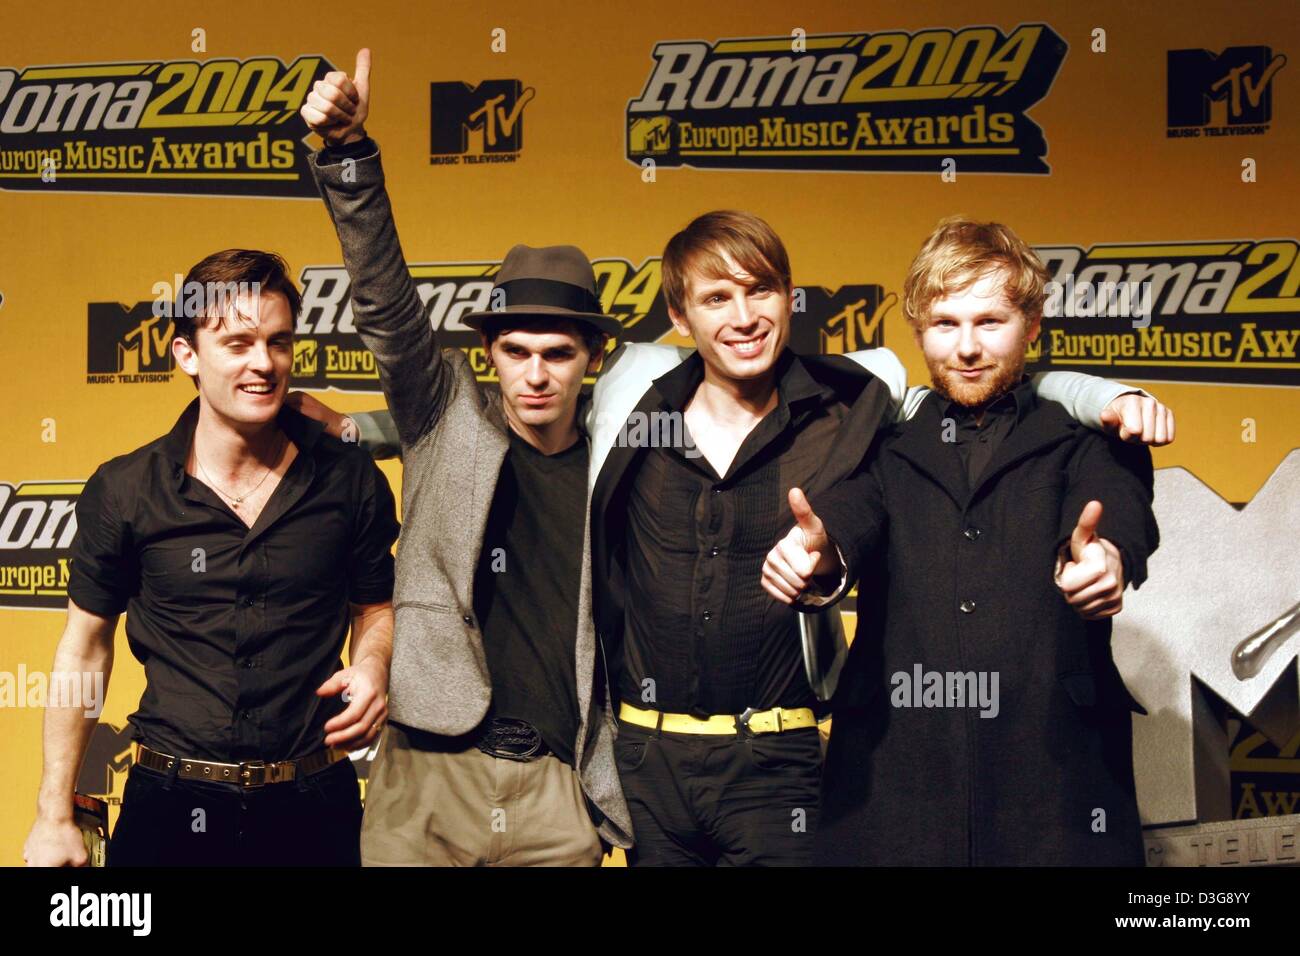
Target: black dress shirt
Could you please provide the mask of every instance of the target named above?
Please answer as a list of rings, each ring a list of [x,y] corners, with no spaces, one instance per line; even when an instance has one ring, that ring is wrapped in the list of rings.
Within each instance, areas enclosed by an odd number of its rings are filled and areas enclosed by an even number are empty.
[[[628,595],[619,697],[634,706],[699,715],[739,714],[747,708],[812,707],[816,701],[805,675],[795,609],[772,600],[759,584],[764,556],[793,522],[786,495],[792,486],[804,486],[832,452],[838,427],[848,411],[831,390],[814,380],[797,356],[787,350],[777,363],[778,405],[749,432],[725,475],[720,477],[697,448],[659,447],[648,450],[632,482],[628,505]],[[695,354],[656,382],[666,410],[682,413],[703,378],[703,361]]]
[[[136,740],[167,754],[224,761],[293,759],[323,747],[323,724],[346,707],[339,696],[319,698],[314,690],[337,670],[350,623],[349,603],[372,604],[391,600],[394,579],[391,548],[398,532],[394,501],[386,479],[363,451],[323,434],[323,426],[286,407],[277,422],[299,450],[251,529],[215,493],[184,471],[200,410],[196,398],[167,435],[97,468],[78,500],[68,595],[80,608],[106,617],[127,611],[126,631],[132,652],[145,667],[146,687],[137,711],[129,717]]]
[[[992,459],[997,448],[1006,437],[1027,408],[1032,407],[1033,386],[1029,379],[1023,378],[1016,387],[1000,396],[983,408],[972,408],[949,401],[944,405],[944,417],[955,422],[955,448],[962,462],[969,489],[974,487]]]

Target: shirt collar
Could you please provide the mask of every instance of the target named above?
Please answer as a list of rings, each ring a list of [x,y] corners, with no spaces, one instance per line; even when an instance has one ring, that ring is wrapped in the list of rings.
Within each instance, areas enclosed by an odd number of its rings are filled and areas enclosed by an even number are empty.
[[[985,414],[996,416],[1004,412],[1013,413],[1015,420],[1018,424],[1033,407],[1035,400],[1035,394],[1032,381],[1028,376],[1022,376],[1017,384],[994,400],[985,407]],[[944,405],[944,416],[960,419],[973,416],[976,410],[949,400]]]
[[[200,400],[197,396],[182,413],[169,433],[163,440],[162,449],[164,455],[174,465],[173,472],[177,477],[183,475],[200,414]],[[282,406],[277,416],[277,424],[302,452],[310,452],[316,445],[325,428],[324,424],[301,414],[286,404]]]
[[[833,391],[817,382],[797,355],[787,348],[778,357],[775,367],[779,403],[790,407],[815,399],[820,401],[833,396]],[[667,373],[653,380],[667,407],[682,412],[704,378],[704,363],[697,350]]]

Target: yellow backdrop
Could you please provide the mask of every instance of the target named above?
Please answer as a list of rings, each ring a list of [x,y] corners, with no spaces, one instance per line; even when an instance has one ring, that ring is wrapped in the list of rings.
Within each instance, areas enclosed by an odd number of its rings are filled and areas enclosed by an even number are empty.
[[[1300,53],[1300,31],[1293,4],[1183,2],[1164,11],[1122,3],[1075,5],[1021,2],[873,4],[756,2],[737,7],[681,2],[414,5],[381,0],[286,7],[235,1],[190,12],[184,5],[71,3],[10,9],[0,39],[0,351],[6,363],[0,437],[0,559],[6,568],[0,612],[0,674],[48,670],[61,629],[62,511],[97,464],[167,432],[194,389],[164,358],[165,324],[147,323],[155,289],[215,249],[237,246],[278,250],[318,298],[297,345],[301,382],[343,411],[383,404],[336,293],[341,259],[326,212],[307,190],[293,112],[301,84],[323,60],[350,71],[358,44],[374,50],[371,134],[380,142],[405,249],[449,330],[512,244],[576,243],[602,265],[602,294],[636,340],[663,333],[656,260],[666,239],[694,215],[715,207],[747,208],[767,218],[786,241],[809,310],[796,318],[796,339],[808,348],[893,347],[918,383],[925,371],[894,301],[910,258],[938,218],[958,212],[1008,222],[1031,243],[1118,277],[1135,262],[1164,282],[1167,309],[1145,333],[1122,318],[1047,320],[1077,363],[1036,355],[1040,367],[1072,367],[1141,382],[1178,411],[1178,443],[1156,452],[1157,467],[1184,465],[1232,502],[1247,501],[1299,438],[1297,300],[1295,158],[1300,147],[1300,65],[1266,65]],[[33,814],[41,761],[39,708],[0,709],[0,864],[16,864]],[[755,57],[806,53],[813,77],[793,103],[749,84]],[[105,722],[122,728],[143,686],[121,633]],[[1169,70],[1177,70],[1177,108],[1187,110],[1186,86],[1205,90],[1204,119],[1171,128]],[[59,83],[114,83],[82,103],[57,101]],[[649,90],[658,68],[676,70],[680,84]],[[113,794],[123,782],[99,754]],[[384,466],[398,488],[400,466]]]

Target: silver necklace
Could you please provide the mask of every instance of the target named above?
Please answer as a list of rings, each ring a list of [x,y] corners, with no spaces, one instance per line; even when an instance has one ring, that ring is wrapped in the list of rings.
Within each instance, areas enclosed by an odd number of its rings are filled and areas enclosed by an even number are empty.
[[[285,436],[281,431],[281,441],[272,465],[267,470],[254,487],[237,497],[230,494],[218,486],[211,478],[202,464],[195,449],[195,460],[201,472],[209,485],[216,490],[224,497],[230,500],[233,507],[237,509],[241,503],[261,487],[278,462],[282,453]]]

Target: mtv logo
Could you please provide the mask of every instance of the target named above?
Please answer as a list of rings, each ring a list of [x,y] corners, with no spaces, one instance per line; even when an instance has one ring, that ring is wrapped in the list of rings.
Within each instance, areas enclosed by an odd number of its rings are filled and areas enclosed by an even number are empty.
[[[819,330],[818,351],[823,354],[843,354],[881,346],[883,342],[883,318],[898,300],[897,294],[891,293],[877,303],[873,303],[866,297],[846,304],[844,308],[827,319]]]
[[[170,346],[173,333],[173,324],[171,318],[154,316],[152,302],[140,302],[128,311],[119,303],[91,303],[88,308],[87,374],[169,372],[175,367]]]
[[[518,152],[522,147],[522,111],[535,95],[534,88],[524,88],[519,80],[486,80],[475,86],[462,82],[435,82],[430,85],[431,122],[430,127],[430,155],[509,153]]]
[[[1274,56],[1269,46],[1228,47],[1218,56],[1205,49],[1172,50],[1167,52],[1167,125],[1173,127],[1239,125],[1268,123],[1272,116],[1272,79],[1287,61],[1284,55]]]
[[[317,374],[318,366],[318,342],[313,339],[295,339],[294,346],[292,377],[309,377]]]
[[[101,720],[94,728],[79,772],[76,790],[91,796],[106,798],[114,795],[116,778],[127,773],[133,763],[132,750],[132,728],[128,724],[121,728]]]
[[[671,117],[662,115],[656,117],[638,118],[633,121],[629,133],[630,151],[634,154],[666,154],[670,148]]]
[[[1149,580],[1137,591],[1126,593],[1124,611],[1114,619],[1113,655],[1129,689],[1149,713],[1133,717],[1134,769],[1143,824],[1149,826],[1230,818],[1231,814],[1227,706],[1282,746],[1300,727],[1300,678],[1295,661],[1300,650],[1300,561],[1294,535],[1300,524],[1300,448],[1290,452],[1251,501],[1239,511],[1182,467],[1156,471],[1154,507],[1161,534],[1161,547],[1149,560]]]

